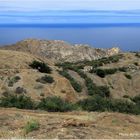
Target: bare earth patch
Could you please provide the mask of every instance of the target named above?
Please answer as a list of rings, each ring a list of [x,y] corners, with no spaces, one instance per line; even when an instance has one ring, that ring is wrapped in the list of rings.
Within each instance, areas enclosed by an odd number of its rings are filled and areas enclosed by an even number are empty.
[[[57,113],[50,113],[42,111],[31,111],[27,110],[11,109],[0,108],[0,138],[49,138],[72,139],[79,138],[77,139],[99,138],[129,138],[140,139],[140,116],[129,115],[117,113],[110,113],[106,112],[102,113],[92,112],[93,113],[83,112],[79,112]],[[38,129],[26,134],[24,128],[28,121],[31,121],[29,120],[34,120],[38,121],[39,125]]]

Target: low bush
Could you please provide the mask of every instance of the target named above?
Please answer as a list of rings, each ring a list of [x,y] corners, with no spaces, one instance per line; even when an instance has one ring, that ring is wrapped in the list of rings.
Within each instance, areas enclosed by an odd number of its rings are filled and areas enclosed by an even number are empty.
[[[34,109],[35,108],[35,104],[30,97],[29,97],[22,95],[19,96],[15,95],[9,95],[5,97],[1,97],[0,100],[0,106],[3,107],[15,107],[21,109]]]
[[[94,83],[93,83],[92,79],[91,79],[88,77],[87,76],[84,72],[80,70],[74,69],[74,71],[78,73],[85,81],[85,84],[87,88],[88,94],[88,95],[93,96],[91,95],[96,95],[97,94],[103,97],[109,97],[110,95],[110,91],[108,87],[106,86],[98,86]]]
[[[140,52],[136,52],[135,56],[139,58],[140,58]]]
[[[84,66],[85,65],[89,65],[94,67],[92,68],[96,68],[104,65],[105,64],[116,63],[124,56],[121,54],[117,55],[116,55],[108,57],[104,57],[96,60],[88,61],[83,61]]]
[[[110,92],[109,87],[105,86],[95,86],[95,91],[94,89],[93,95],[98,95],[102,97],[110,97]]]
[[[36,80],[36,81],[44,84],[49,83],[50,83],[50,84],[54,82],[54,81],[53,77],[45,75],[45,76],[42,77]]]
[[[87,76],[83,71],[75,69],[74,71],[76,72],[84,79],[89,78]]]
[[[98,86],[94,83],[93,82],[90,78],[86,78],[85,81],[88,92],[88,95],[93,96],[94,95],[98,95],[102,97],[110,97],[110,92],[109,87],[105,86]]]
[[[132,76],[128,74],[125,74],[125,77],[128,79],[132,79]]]
[[[137,114],[135,115],[140,114],[140,110],[138,106],[134,104],[127,101],[114,99],[115,100],[112,99],[108,110],[115,112],[125,113],[132,114]]]
[[[41,99],[41,101],[38,106],[39,109],[44,110],[51,112],[65,112],[70,111],[74,109],[72,104],[67,102],[63,100],[59,97],[49,97]]]
[[[65,112],[80,109],[88,111],[95,111],[104,112],[102,111],[117,112],[133,114],[137,115],[140,114],[140,95],[132,98],[129,98],[134,102],[132,103],[125,100],[115,99],[105,98],[97,94],[94,95],[89,97],[89,98],[79,101],[78,102],[74,104],[67,102],[63,100],[59,97],[50,97],[44,98],[42,97],[41,101],[37,102],[39,103],[37,104],[28,97],[24,96],[21,96],[9,95],[5,97],[0,98],[0,107],[14,107],[22,109],[36,109],[45,110],[51,112]],[[30,132],[35,129],[33,124],[33,129],[32,130],[32,125],[30,126],[29,124],[29,129],[25,129],[28,131],[26,132]],[[43,95],[44,97],[44,94]]]
[[[127,102],[127,101],[115,99],[102,98],[101,96],[94,96],[91,98],[85,99],[81,101],[78,102],[78,105],[81,106],[82,109],[88,111],[109,111],[125,113],[132,114],[140,114],[140,110],[138,105],[136,103],[136,105],[132,103]]]
[[[95,85],[91,79],[90,78],[86,78],[85,80],[86,88],[87,86],[88,95],[93,95],[94,89],[95,89]]]
[[[95,73],[100,77],[103,78],[106,76],[105,70],[101,69],[96,69]]]
[[[17,87],[15,91],[15,93],[19,94],[26,93],[27,93],[26,89],[25,89],[22,87]]]
[[[94,94],[94,96],[87,99],[85,99],[83,100],[78,102],[78,105],[81,106],[82,109],[88,111],[107,111],[109,107],[108,108],[109,104],[109,100],[105,100],[107,99],[101,97],[97,95],[95,96]]]
[[[39,122],[36,120],[31,120],[29,121],[28,121],[24,127],[25,133],[28,134],[28,133],[39,129]]]
[[[136,96],[130,99],[137,104],[137,106],[138,104],[140,108],[140,95],[138,95]]]
[[[105,69],[106,76],[107,75],[115,74],[118,70],[117,68],[116,68],[111,68],[109,69]]]
[[[75,91],[80,92],[82,92],[82,86],[73,78],[71,76],[66,70],[62,70],[64,71],[59,71],[59,74],[63,76],[69,80],[72,86],[75,90]]]
[[[90,73],[96,73],[99,77],[103,78],[107,75],[111,75],[116,73],[118,71],[122,72],[126,72],[127,70],[127,68],[125,67],[121,67],[119,68],[112,68],[108,69],[110,68],[106,69],[103,69],[99,68],[91,70]]]
[[[15,76],[15,77],[10,78],[8,84],[9,87],[13,87],[14,84],[18,82],[21,78],[19,76]]]
[[[46,63],[37,61],[36,60],[32,62],[29,66],[34,69],[37,69],[39,72],[44,73],[51,73],[52,70]]]
[[[128,68],[126,67],[120,67],[117,69],[121,72],[127,72]]]

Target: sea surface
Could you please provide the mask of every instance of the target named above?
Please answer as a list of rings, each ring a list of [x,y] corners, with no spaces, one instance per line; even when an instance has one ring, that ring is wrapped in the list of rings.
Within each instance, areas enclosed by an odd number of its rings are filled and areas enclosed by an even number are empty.
[[[6,25],[0,26],[0,46],[10,44],[16,43],[18,41],[30,38],[36,39],[57,40],[63,40],[68,42],[71,44],[88,44],[93,47],[100,48],[104,48],[119,47],[124,51],[140,51],[140,25],[125,25],[127,24],[121,25],[122,24],[116,25],[103,25],[97,24],[95,25],[66,25],[68,26],[62,25],[47,25],[26,25],[28,26],[20,25],[21,26],[15,25],[9,26]]]

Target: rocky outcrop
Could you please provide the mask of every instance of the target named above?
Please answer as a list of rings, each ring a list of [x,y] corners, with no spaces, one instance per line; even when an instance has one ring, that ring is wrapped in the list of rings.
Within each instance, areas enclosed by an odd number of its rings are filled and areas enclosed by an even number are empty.
[[[83,44],[77,45],[79,44],[73,45],[72,45],[66,42],[58,40],[52,40],[54,41],[46,40],[41,40],[29,39],[27,40],[21,41],[13,45],[8,46],[4,46],[3,49],[8,49],[13,50],[26,52],[43,57],[48,58],[55,61],[64,61],[73,62],[87,60],[92,60],[117,54],[121,51],[120,50],[119,48],[103,49],[94,48],[87,45],[81,45]]]

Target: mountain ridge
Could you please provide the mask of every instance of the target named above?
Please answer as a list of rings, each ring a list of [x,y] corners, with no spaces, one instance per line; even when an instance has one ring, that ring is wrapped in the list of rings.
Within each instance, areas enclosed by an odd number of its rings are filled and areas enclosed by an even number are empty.
[[[89,45],[79,44],[72,45],[64,41],[60,40],[45,40],[29,39],[25,39],[27,40],[20,41],[15,44],[11,45],[7,45],[0,48],[2,49],[19,51],[26,52],[27,52],[31,54],[40,56],[41,57],[50,59],[54,61],[73,62],[81,61],[86,60],[93,60],[118,54],[121,50],[120,49],[116,47],[108,49],[94,48],[90,47]]]

